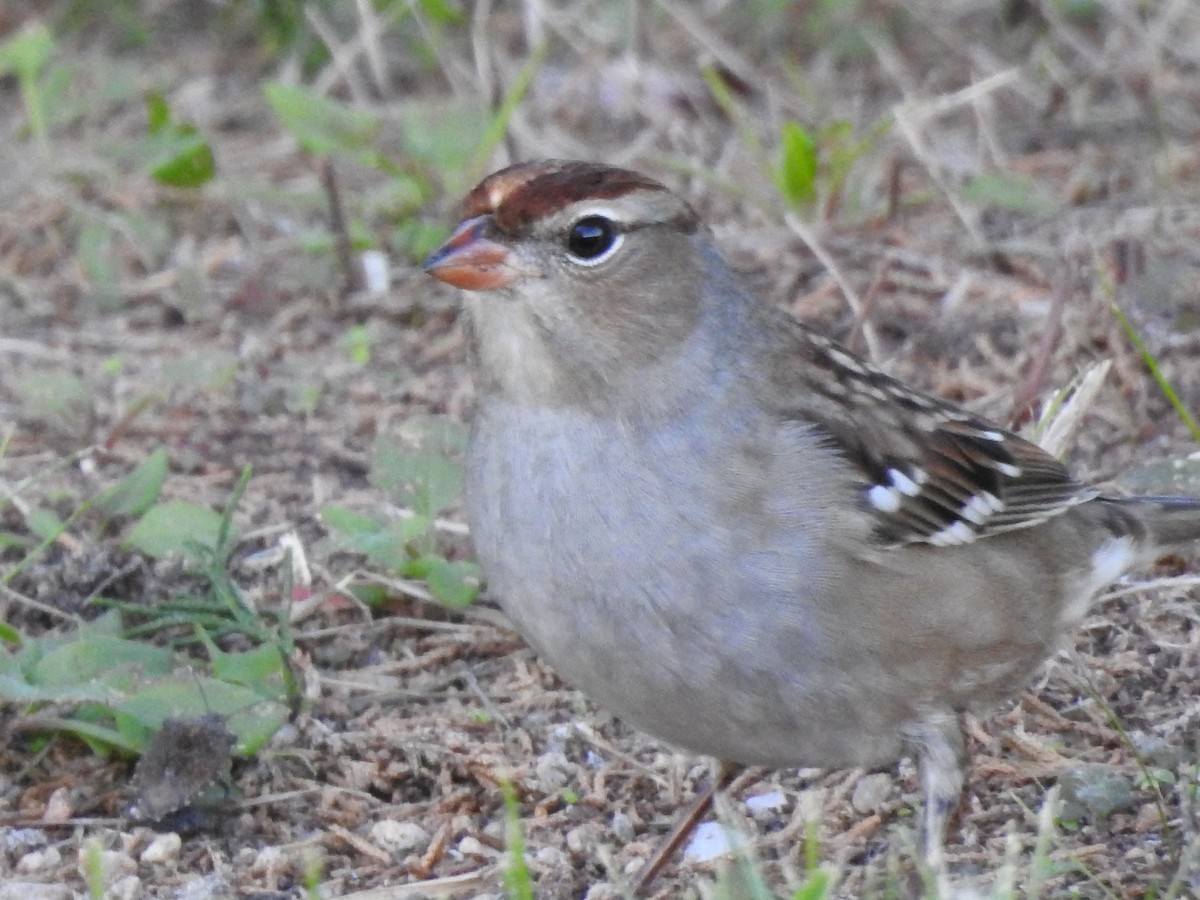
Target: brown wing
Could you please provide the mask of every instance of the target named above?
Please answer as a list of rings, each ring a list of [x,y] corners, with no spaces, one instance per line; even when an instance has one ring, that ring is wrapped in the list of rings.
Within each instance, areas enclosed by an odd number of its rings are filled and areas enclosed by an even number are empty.
[[[801,328],[802,351],[820,375],[806,385],[803,417],[813,419],[862,477],[862,505],[876,520],[875,535],[882,544],[892,546],[913,543],[944,545],[964,544],[991,534],[1027,527],[1056,516],[1072,506],[1096,496],[1094,489],[1075,480],[1059,461],[1034,444],[947,401],[912,390],[832,342]],[[845,402],[853,393],[855,403]]]

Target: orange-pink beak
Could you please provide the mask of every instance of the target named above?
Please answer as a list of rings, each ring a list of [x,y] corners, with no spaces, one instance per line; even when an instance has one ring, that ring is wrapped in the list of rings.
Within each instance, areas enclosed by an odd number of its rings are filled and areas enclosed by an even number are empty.
[[[500,288],[511,285],[521,273],[511,265],[511,252],[502,245],[483,236],[491,217],[482,215],[463,221],[449,238],[424,261],[423,269],[437,279],[463,289],[480,291]]]

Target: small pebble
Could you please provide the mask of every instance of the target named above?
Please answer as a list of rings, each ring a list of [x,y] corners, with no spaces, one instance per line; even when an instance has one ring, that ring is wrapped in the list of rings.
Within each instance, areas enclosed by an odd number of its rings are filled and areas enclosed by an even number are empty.
[[[892,788],[892,777],[886,773],[874,773],[862,776],[855,785],[851,800],[852,806],[856,812],[865,815],[876,812],[883,806]]]
[[[568,869],[571,864],[565,853],[557,847],[549,846],[542,846],[533,855],[533,859],[539,867],[548,871]]]
[[[462,838],[457,845],[457,849],[463,856],[490,859],[495,858],[499,853],[495,850],[488,847],[472,836],[469,835]]]
[[[104,892],[104,900],[136,900],[143,896],[141,879],[134,875],[128,875],[107,886]]]
[[[595,846],[602,839],[597,828],[589,824],[584,824],[571,829],[566,833],[565,840],[568,851],[574,854],[592,854]]]
[[[360,255],[360,262],[366,289],[369,293],[378,294],[384,293],[389,288],[389,262],[386,254],[376,249],[364,250]]]
[[[383,849],[394,855],[399,856],[422,849],[431,841],[429,832],[416,823],[386,819],[375,823],[370,830],[370,836],[373,842]]]
[[[1133,825],[1133,831],[1142,834],[1153,832],[1163,828],[1162,813],[1159,807],[1153,803],[1146,803],[1139,808]]]
[[[269,745],[273,748],[280,749],[293,747],[299,740],[299,730],[293,723],[285,723],[272,736],[269,741]]]
[[[786,797],[782,791],[771,791],[761,794],[750,796],[745,799],[745,804],[750,814],[756,818],[764,818],[783,809],[786,804]]]
[[[535,764],[535,772],[544,793],[554,793],[559,791],[568,784],[568,774],[571,768],[570,764],[562,752],[551,752],[540,755]]]
[[[828,788],[813,788],[799,792],[796,801],[797,812],[803,821],[812,822],[820,821],[824,813],[824,809],[828,796]]]
[[[173,895],[173,900],[226,900],[234,895],[232,888],[220,875],[214,873],[201,877],[195,878],[176,889]]]
[[[17,852],[45,845],[50,841],[45,831],[35,828],[14,828],[10,829],[0,829],[0,848],[6,853],[16,855]]]
[[[64,786],[54,791],[48,799],[41,819],[48,823],[62,823],[74,816],[75,810],[70,797],[70,791]]]
[[[182,844],[180,836],[174,832],[169,832],[155,837],[142,853],[139,858],[142,863],[153,865],[162,864],[175,859],[179,854]]]
[[[51,846],[24,854],[16,863],[16,871],[21,874],[30,874],[55,868],[61,865],[61,854],[56,847]]]
[[[708,862],[729,854],[736,845],[743,843],[738,835],[717,822],[709,821],[697,827],[684,852],[684,856],[687,860],[695,862]]]
[[[615,837],[622,842],[626,843],[632,840],[635,836],[635,829],[629,816],[625,812],[617,811],[612,815],[612,829]]]
[[[282,875],[290,870],[290,859],[283,849],[277,846],[270,846],[260,849],[250,867],[250,871],[258,878],[271,882],[278,880]]]
[[[591,884],[582,900],[620,900],[628,895],[627,894],[617,890],[614,886],[606,882],[600,882]]]

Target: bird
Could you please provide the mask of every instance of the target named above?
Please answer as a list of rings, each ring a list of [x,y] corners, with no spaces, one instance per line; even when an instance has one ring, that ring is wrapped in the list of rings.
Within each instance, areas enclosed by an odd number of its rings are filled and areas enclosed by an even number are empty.
[[[693,207],[653,177],[598,162],[549,159],[515,164],[485,177],[463,200],[461,221],[422,266],[434,278],[463,290],[476,400],[465,467],[464,504],[486,587],[531,646],[569,683],[628,723],[677,748],[736,766],[848,768],[888,766],[903,756],[916,757],[923,798],[922,836],[926,861],[945,887],[945,827],[964,787],[962,713],[984,713],[1020,692],[1078,626],[1100,591],[1123,574],[1200,539],[1200,498],[1121,497],[1077,479],[1059,459],[1011,431],[950,401],[908,386],[753,292],[729,263]]]

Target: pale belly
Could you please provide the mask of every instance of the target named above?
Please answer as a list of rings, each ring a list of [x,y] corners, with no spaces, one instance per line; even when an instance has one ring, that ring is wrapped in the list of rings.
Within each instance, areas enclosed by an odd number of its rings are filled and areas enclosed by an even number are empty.
[[[548,413],[541,421],[523,420],[519,432],[487,419],[479,423],[473,445],[467,496],[472,529],[489,587],[527,639],[563,677],[602,706],[651,734],[687,750],[743,763],[816,766],[879,765],[899,756],[905,733],[932,715],[954,712],[962,695],[998,699],[1018,689],[1052,647],[1052,635],[1019,636],[1000,614],[989,624],[975,611],[957,609],[952,595],[917,622],[897,607],[895,558],[851,559],[835,550],[835,531],[849,526],[827,511],[849,506],[840,483],[808,484],[783,477],[788,457],[776,458],[757,472],[734,451],[696,445],[693,428],[658,436],[649,449],[618,431],[591,428],[586,420]],[[721,453],[728,465],[689,466],[684,460],[705,453]],[[966,572],[945,584],[949,596],[987,573]],[[975,653],[965,655],[953,636],[967,628]],[[856,590],[849,594],[842,585],[852,572]]]

